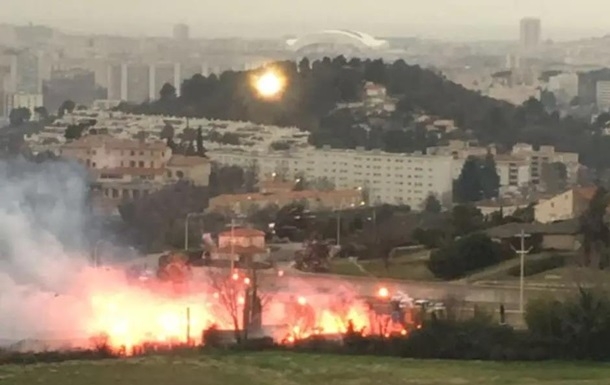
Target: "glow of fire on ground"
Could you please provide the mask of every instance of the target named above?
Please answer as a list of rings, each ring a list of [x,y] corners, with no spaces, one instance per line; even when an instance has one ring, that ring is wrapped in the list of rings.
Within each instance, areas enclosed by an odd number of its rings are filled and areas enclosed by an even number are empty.
[[[82,326],[92,338],[103,335],[110,348],[117,349],[125,348],[127,352],[134,347],[146,344],[182,344],[186,342],[188,332],[192,341],[201,341],[202,332],[213,325],[219,329],[232,330],[234,326],[231,320],[231,315],[221,303],[222,294],[203,283],[190,283],[187,291],[177,294],[168,285],[152,284],[145,287],[128,283],[119,272],[97,271],[83,278],[84,286],[81,291],[88,298],[89,310],[81,319],[71,321]],[[284,293],[274,294],[270,303],[263,308],[264,325],[283,325],[282,330],[271,336],[278,342],[291,342],[320,334],[336,335],[347,332],[351,322],[354,331],[372,335],[370,307],[354,294],[348,299],[341,299],[333,294],[308,294],[305,287],[301,296]],[[243,292],[236,297],[240,317],[245,302]],[[241,280],[228,275],[227,280],[237,283],[246,283]],[[300,283],[291,284],[293,291]],[[406,331],[400,330],[401,335],[406,335]],[[287,277],[281,280],[291,280]]]

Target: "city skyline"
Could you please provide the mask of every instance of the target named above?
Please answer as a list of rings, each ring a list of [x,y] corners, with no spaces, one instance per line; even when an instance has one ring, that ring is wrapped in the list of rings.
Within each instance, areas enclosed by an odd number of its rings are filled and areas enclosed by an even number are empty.
[[[347,28],[364,31],[377,36],[417,36],[456,40],[509,40],[518,38],[518,21],[524,17],[535,17],[543,19],[543,39],[563,40],[604,35],[609,31],[603,16],[610,5],[598,0],[585,0],[578,3],[543,0],[512,0],[501,3],[487,0],[463,0],[458,3],[447,0],[434,0],[423,3],[409,0],[378,0],[373,7],[363,1],[334,0],[334,8],[329,9],[322,0],[314,0],[294,4],[276,0],[259,0],[256,7],[246,0],[233,0],[229,2],[204,3],[191,0],[175,0],[169,8],[158,0],[121,2],[117,0],[91,0],[85,3],[72,0],[47,0],[43,7],[35,0],[5,0],[0,22],[22,24],[44,24],[74,32],[158,36],[170,36],[173,24],[184,23],[190,25],[192,37],[219,37],[224,36],[277,37],[288,34],[298,34],[320,29]],[[249,12],[235,12],[246,8]],[[398,11],[388,12],[389,8]]]

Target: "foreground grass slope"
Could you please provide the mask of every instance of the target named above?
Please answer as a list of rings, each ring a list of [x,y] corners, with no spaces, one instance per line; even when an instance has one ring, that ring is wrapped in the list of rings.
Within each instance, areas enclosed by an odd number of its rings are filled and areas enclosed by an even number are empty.
[[[443,385],[449,384],[496,385],[537,385],[541,384],[566,385],[601,385],[610,384],[610,365],[599,364],[535,363],[487,363],[468,361],[422,361],[377,357],[360,357],[280,353],[243,354],[162,356],[121,360],[111,360],[23,366],[0,366],[0,384],[25,385],[37,384],[54,385],[168,385],[193,385],[197,384],[216,385],[246,384],[252,385],[347,384],[356,385],[379,384],[389,385],[408,384]]]

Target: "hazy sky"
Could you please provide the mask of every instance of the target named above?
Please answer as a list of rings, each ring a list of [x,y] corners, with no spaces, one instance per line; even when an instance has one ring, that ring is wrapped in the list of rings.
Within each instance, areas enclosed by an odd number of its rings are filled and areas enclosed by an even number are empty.
[[[543,33],[546,38],[561,39],[604,34],[609,30],[610,0],[234,0],[0,0],[0,22],[25,23],[44,23],[70,30],[147,35],[170,35],[172,24],[179,22],[189,23],[193,36],[213,36],[230,35],[277,36],[327,28],[352,28],[380,36],[397,35],[416,35],[447,38],[510,38],[516,36],[518,19],[525,16],[540,16],[543,21]]]

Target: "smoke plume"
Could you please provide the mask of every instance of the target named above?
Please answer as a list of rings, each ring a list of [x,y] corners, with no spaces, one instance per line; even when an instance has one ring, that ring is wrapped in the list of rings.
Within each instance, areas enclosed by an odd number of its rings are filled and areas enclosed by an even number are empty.
[[[53,338],[52,334],[65,334],[66,320],[74,313],[85,311],[80,303],[70,298],[70,291],[74,291],[75,280],[80,279],[88,264],[86,250],[87,207],[88,187],[85,171],[77,165],[65,162],[32,163],[22,159],[0,161],[0,340],[5,342],[31,338]]]

